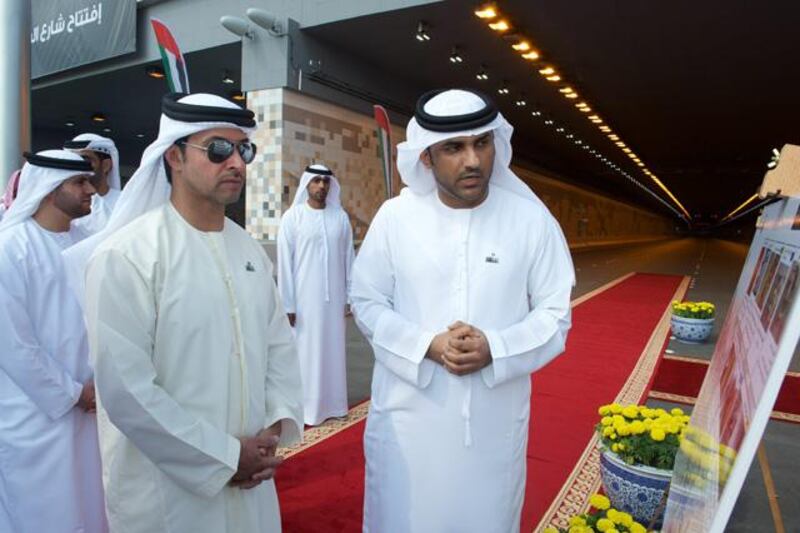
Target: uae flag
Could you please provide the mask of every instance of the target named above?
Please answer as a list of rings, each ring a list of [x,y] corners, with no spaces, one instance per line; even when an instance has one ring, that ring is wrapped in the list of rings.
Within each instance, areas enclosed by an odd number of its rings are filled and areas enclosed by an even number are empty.
[[[374,105],[374,116],[378,126],[377,133],[381,154],[382,164],[384,176],[386,197],[388,199],[393,197],[393,175],[392,152],[390,125],[389,119],[386,111],[381,105]]]
[[[176,42],[168,27],[158,19],[151,18],[151,23],[153,27],[161,55],[165,73],[169,87],[171,92],[175,92],[190,93],[188,75],[184,59]]]

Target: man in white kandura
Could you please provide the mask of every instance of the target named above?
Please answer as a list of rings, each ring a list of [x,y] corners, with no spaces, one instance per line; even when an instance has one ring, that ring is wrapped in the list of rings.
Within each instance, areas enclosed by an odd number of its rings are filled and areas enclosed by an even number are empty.
[[[342,209],[340,201],[340,185],[330,169],[321,165],[310,165],[303,174],[292,206],[282,217],[278,238],[278,285],[282,301],[290,323],[295,328],[303,387],[305,424],[318,425],[328,418],[344,416],[348,412],[346,374],[345,331],[345,316],[352,263],[354,257],[351,225],[347,213]]]
[[[81,309],[65,278],[61,251],[85,236],[71,226],[71,221],[89,213],[94,190],[90,182],[92,167],[79,156],[63,150],[49,150],[28,155],[20,176],[18,195],[0,224],[0,415],[0,533],[69,532],[101,533],[107,530],[103,502],[92,369],[89,364],[89,348]]]
[[[121,180],[119,170],[119,158],[118,151],[112,139],[90,133],[84,133],[65,143],[64,149],[75,152],[91,163],[93,170],[92,184],[97,192],[92,199],[92,210],[90,214],[75,221],[76,225],[90,235],[97,233],[105,227],[109,220],[121,192]]]
[[[273,267],[262,247],[224,214],[226,205],[237,201],[244,186],[245,166],[255,158],[256,147],[248,138],[256,125],[251,112],[215,95],[197,93],[191,95],[171,94],[164,97],[158,138],[145,151],[139,168],[125,188],[106,230],[64,253],[80,272],[80,263],[96,245],[86,269],[85,307],[92,357],[95,363],[101,450],[108,517],[112,532],[138,533],[231,532],[279,532],[280,517],[273,475],[281,461],[275,447],[300,441],[302,430],[301,382],[293,338],[272,277]]]
[[[559,226],[543,204],[511,170],[511,127],[487,97],[462,89],[430,92],[421,98],[407,129],[407,141],[398,145],[398,168],[405,187],[400,196],[384,203],[373,220],[354,265],[351,295],[356,321],[373,346],[376,359],[372,383],[372,398],[364,439],[366,462],[364,532],[413,532],[506,533],[519,531],[524,488],[532,374],[564,350],[570,320],[570,294],[574,279],[570,255]]]

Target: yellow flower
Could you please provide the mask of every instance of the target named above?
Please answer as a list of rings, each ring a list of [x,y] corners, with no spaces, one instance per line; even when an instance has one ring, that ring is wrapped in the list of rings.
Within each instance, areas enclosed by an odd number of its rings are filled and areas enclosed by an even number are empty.
[[[607,518],[615,522],[616,522],[616,517],[617,519],[619,513],[620,512],[615,509],[611,508],[607,510],[606,516]]]
[[[543,533],[559,533],[558,529],[552,526],[547,526],[543,531]]]
[[[647,532],[646,528],[637,522],[634,522],[629,528],[630,532],[633,533],[647,533]]]
[[[618,451],[623,452],[621,451],[625,451],[626,448],[624,444],[620,443],[618,445],[617,443],[618,449]]]
[[[645,426],[643,422],[638,420],[636,420],[630,424],[630,429],[632,434],[635,435],[639,435],[645,432]]]
[[[651,438],[655,441],[663,441],[665,438],[665,431],[661,428],[656,427],[656,428],[651,429],[650,434]]]
[[[682,416],[684,415],[684,411],[682,409],[675,407],[677,408],[673,408],[670,412],[671,415],[676,416]]]
[[[621,533],[615,528],[611,528],[607,530],[606,531],[605,533]]]
[[[573,526],[569,528],[568,533],[587,533],[591,532],[591,529],[584,526]]]
[[[615,443],[614,443],[611,448],[613,452],[618,452],[619,450],[619,444]]]
[[[609,407],[612,414],[617,414],[621,413],[623,408],[620,404],[616,403],[612,403]]]
[[[590,497],[589,502],[591,506],[599,510],[605,510],[610,508],[610,500],[606,496],[599,494],[595,494]]]
[[[601,420],[601,424],[604,426],[608,426],[612,425],[613,421],[613,419],[612,418],[608,416],[604,416]]]
[[[601,416],[605,416],[611,413],[609,405],[604,405],[600,407],[599,406],[598,413]]]
[[[605,437],[609,437],[613,434],[615,434],[614,428],[609,426],[610,427],[607,427],[603,428],[603,436]]]
[[[620,436],[627,436],[631,434],[631,431],[629,425],[623,425],[615,429],[619,435]]]
[[[610,529],[614,528],[614,522],[606,518],[602,518],[597,521],[595,526],[597,530],[601,532],[605,532]]]
[[[628,513],[624,512],[620,512],[619,515],[619,521],[618,523],[628,528],[634,523],[633,517]]]
[[[629,405],[623,409],[622,414],[625,418],[633,419],[637,418],[639,414],[639,408],[635,405]]]
[[[581,516],[572,516],[569,520],[569,525],[572,526],[586,526],[586,522],[584,518]]]

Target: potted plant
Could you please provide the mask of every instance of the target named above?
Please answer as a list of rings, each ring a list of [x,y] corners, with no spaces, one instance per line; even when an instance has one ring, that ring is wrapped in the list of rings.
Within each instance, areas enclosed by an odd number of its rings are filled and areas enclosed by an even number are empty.
[[[573,516],[569,520],[569,528],[558,528],[551,526],[545,528],[542,533],[593,533],[597,532],[608,533],[647,533],[646,527],[635,520],[629,513],[613,508],[610,501],[605,495],[596,494],[590,497],[590,503],[593,508],[590,512]]]
[[[692,343],[697,343],[705,341],[710,335],[712,331],[715,317],[715,307],[713,303],[703,301],[699,302],[685,301],[683,302],[673,301],[671,306],[672,310],[671,323],[672,332],[677,339],[683,342]]]
[[[596,427],[601,443],[601,475],[604,491],[609,497],[613,506],[632,515],[636,521],[659,528],[663,519],[664,501],[670,484],[675,458],[690,419],[679,407],[668,411],[660,408],[612,403],[599,407],[598,412],[602,418]]]

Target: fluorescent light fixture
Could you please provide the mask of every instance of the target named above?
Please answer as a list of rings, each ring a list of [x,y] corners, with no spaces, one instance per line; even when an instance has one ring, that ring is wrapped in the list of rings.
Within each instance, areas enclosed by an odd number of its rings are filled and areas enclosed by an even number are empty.
[[[419,21],[417,26],[417,30],[415,36],[416,40],[422,42],[426,42],[430,40],[430,36],[427,32],[427,25],[423,21]]]
[[[495,31],[500,32],[505,32],[509,30],[512,26],[507,21],[503,19],[489,24],[489,28]]]
[[[497,12],[493,4],[488,4],[475,10],[474,13],[478,18],[485,19],[493,19],[497,17]]]

